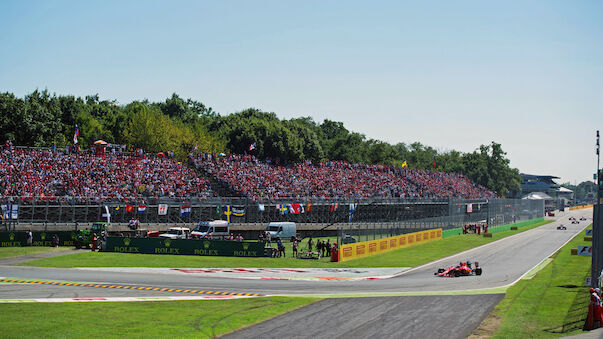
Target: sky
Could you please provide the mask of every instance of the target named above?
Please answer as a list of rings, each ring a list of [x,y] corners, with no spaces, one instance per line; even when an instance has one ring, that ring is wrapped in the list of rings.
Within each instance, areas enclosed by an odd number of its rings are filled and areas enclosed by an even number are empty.
[[[318,123],[326,119],[343,122],[346,129],[393,144],[420,142],[442,151],[457,150],[467,153],[493,141],[501,144],[512,165],[524,173],[560,176],[559,182],[578,183],[592,179],[596,169],[595,132],[603,126],[603,1],[590,1],[270,1],[6,1],[0,1],[0,90],[22,97],[36,89],[46,89],[58,95],[95,95],[124,104],[137,100],[163,101],[173,93],[202,102],[224,116],[251,107],[275,113],[282,119],[311,116]]]

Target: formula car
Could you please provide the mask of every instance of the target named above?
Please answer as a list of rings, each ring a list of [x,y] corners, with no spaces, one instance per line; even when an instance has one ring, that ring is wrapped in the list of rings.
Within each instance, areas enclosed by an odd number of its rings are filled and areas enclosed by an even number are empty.
[[[580,219],[581,221],[585,221],[586,219],[586,217],[582,216]]]
[[[574,219],[575,220],[572,220],[571,224],[579,224],[579,221]]]
[[[458,266],[452,266],[448,268],[440,268],[434,275],[441,277],[454,277],[474,275],[478,276],[482,274],[482,268],[480,267],[478,262],[474,262],[475,268],[472,268],[472,263],[469,261],[465,262],[461,262]]]
[[[559,230],[567,230],[566,226],[562,225],[559,226],[558,225],[556,229]]]

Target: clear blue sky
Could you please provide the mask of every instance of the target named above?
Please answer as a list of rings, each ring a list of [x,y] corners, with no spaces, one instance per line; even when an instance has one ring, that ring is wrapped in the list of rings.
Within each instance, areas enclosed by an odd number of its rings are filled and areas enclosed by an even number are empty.
[[[603,129],[603,2],[595,1],[285,1],[0,1],[0,90],[22,96],[38,88],[61,94],[85,95],[98,93],[103,99],[115,99],[124,104],[136,99],[164,100],[174,92],[201,101],[223,115],[251,107],[275,112],[283,119],[309,115],[319,122],[326,118],[343,122],[348,129],[391,143],[419,141],[443,151],[453,149],[467,152],[492,141],[501,143],[513,166],[527,173],[557,175],[573,183],[591,179],[597,165],[594,154],[595,129]]]

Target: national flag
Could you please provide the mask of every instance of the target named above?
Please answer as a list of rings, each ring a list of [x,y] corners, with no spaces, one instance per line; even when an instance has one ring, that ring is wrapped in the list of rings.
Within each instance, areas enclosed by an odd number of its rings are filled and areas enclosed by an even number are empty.
[[[311,212],[312,208],[312,204],[310,203],[308,203],[305,210],[308,212]]]
[[[349,206],[349,222],[351,223],[353,220],[353,216],[355,212],[357,205],[358,204],[350,203]]]
[[[15,204],[13,204],[12,207],[11,215],[11,219],[15,220],[18,219],[18,215],[19,205]]]
[[[232,213],[230,205],[226,205],[225,207],[224,205],[224,214],[228,223],[230,223],[230,220]]]
[[[75,127],[75,131],[73,139],[74,144],[77,144],[78,142],[79,130],[79,128],[76,123]]]
[[[258,204],[258,210],[263,212],[264,210],[265,212],[265,205],[263,204]]]
[[[144,213],[146,210],[146,205],[139,205],[138,208],[138,213]]]
[[[3,219],[10,219],[10,213],[11,209],[10,205],[4,204],[3,203],[2,208]]]
[[[251,151],[255,149],[256,148],[256,144],[255,142],[253,143],[249,146],[249,151]]]
[[[434,154],[433,165],[434,169],[436,169],[436,154]]]
[[[191,212],[191,205],[181,205],[180,209],[180,213],[181,217],[190,216]]]
[[[330,210],[331,213],[336,212],[336,211],[338,207],[338,203],[333,203],[332,205],[331,203]]]
[[[284,215],[288,213],[289,209],[287,205],[285,204],[281,204],[283,205],[277,205],[277,207],[280,213],[280,215]]]
[[[159,204],[158,207],[158,215],[167,215],[168,205],[166,204]]]
[[[302,213],[302,209],[301,205],[296,203],[297,204],[290,204],[289,206],[289,210],[290,214],[298,214]]]
[[[403,168],[407,168],[407,161],[406,160],[402,163],[401,167]]]
[[[234,216],[241,217],[245,215],[246,211],[244,206],[236,207],[234,205],[231,209],[232,215]]]
[[[133,212],[134,208],[134,206],[133,205],[127,204],[126,207],[126,212]]]

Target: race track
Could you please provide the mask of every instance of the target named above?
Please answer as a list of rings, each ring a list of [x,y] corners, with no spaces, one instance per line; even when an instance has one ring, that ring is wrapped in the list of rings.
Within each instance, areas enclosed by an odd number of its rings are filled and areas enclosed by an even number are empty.
[[[450,257],[415,268],[389,279],[348,281],[268,280],[196,276],[115,272],[105,272],[92,269],[83,270],[8,266],[0,266],[0,276],[20,279],[89,282],[139,287],[268,295],[318,295],[331,297],[356,295],[368,295],[373,296],[466,294],[480,292],[484,295],[474,297],[481,300],[472,304],[480,306],[481,311],[465,308],[470,312],[484,314],[476,319],[480,321],[501,297],[492,297],[493,289],[509,286],[548,257],[591,223],[592,209],[561,213],[554,222]],[[82,286],[65,286],[25,283],[21,284],[0,284],[0,299],[65,298],[155,296],[184,295],[179,293],[128,288],[98,288]],[[391,316],[391,309],[397,309],[396,319],[398,330],[426,314],[401,310],[406,309],[428,310],[434,299],[422,296],[409,305],[407,301],[399,301],[401,306],[381,307],[383,316]],[[454,278],[441,278],[433,275],[437,268],[450,266],[466,260],[479,261],[484,271],[483,275]],[[354,301],[347,299],[337,299],[342,303],[352,303],[350,309],[371,308],[369,299]],[[446,318],[444,311],[437,317],[442,321],[457,321],[456,317],[463,317],[462,312],[450,312]],[[459,304],[459,297],[449,297],[438,301],[444,307]],[[572,225],[568,220],[568,216],[580,217],[585,216],[588,220]],[[364,311],[357,314],[356,322],[366,320]],[[568,227],[565,231],[555,230],[560,223]],[[240,332],[241,338],[254,336]],[[473,329],[474,325],[465,324],[465,327]],[[375,311],[373,317],[379,317],[379,312]],[[325,323],[326,329],[333,326]],[[395,327],[386,331],[396,331]],[[349,320],[354,323],[354,316]]]

